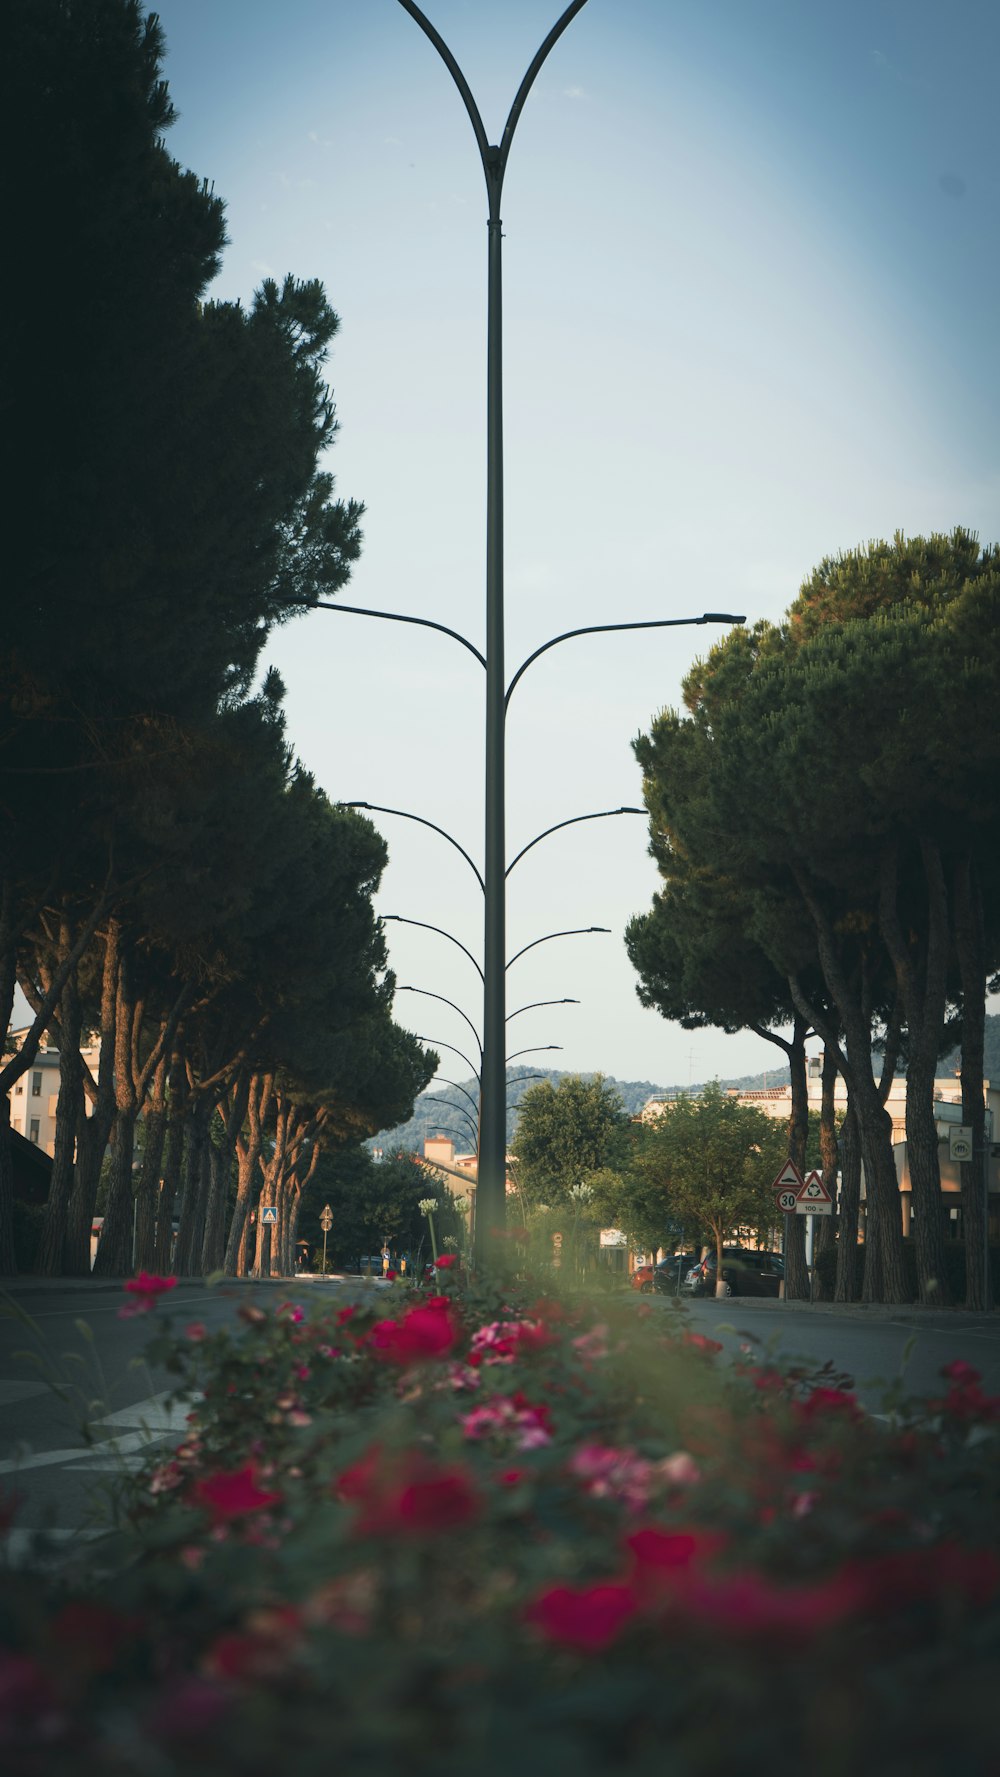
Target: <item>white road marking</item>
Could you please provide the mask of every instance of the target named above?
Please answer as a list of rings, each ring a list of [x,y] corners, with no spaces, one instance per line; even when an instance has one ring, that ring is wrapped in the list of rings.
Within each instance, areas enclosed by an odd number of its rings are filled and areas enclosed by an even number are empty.
[[[0,1406],[9,1405],[24,1400],[47,1394],[49,1390],[47,1383],[27,1381],[9,1381],[0,1381]]]
[[[94,1423],[98,1425],[139,1427],[135,1431],[115,1436],[91,1446],[81,1444],[75,1447],[27,1454],[0,1462],[0,1474],[10,1474],[59,1464],[77,1469],[139,1468],[145,1452],[172,1436],[184,1435],[189,1408],[185,1403],[169,1403],[170,1391],[162,1391],[109,1414]]]

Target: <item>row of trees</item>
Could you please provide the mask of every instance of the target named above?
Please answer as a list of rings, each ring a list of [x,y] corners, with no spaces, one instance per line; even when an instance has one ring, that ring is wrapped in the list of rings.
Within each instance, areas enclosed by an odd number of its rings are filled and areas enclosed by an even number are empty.
[[[721,1246],[736,1230],[747,1229],[764,1242],[774,1237],[776,1214],[772,1184],[787,1156],[787,1129],[755,1108],[741,1103],[714,1083],[696,1096],[677,1096],[651,1124],[633,1122],[619,1096],[602,1076],[566,1076],[554,1087],[548,1081],[529,1089],[522,1103],[513,1173],[525,1225],[558,1228],[566,1242],[567,1230],[577,1260],[585,1241],[591,1248],[598,1228],[615,1226],[626,1234],[633,1248],[651,1252],[690,1239],[711,1239],[721,1263]]]
[[[54,1173],[37,1264],[46,1272],[89,1270],[90,1224],[105,1155],[107,1200],[97,1271],[122,1272],[140,1266],[168,1261],[172,1215],[179,1214],[175,1269],[291,1268],[297,1202],[323,1145],[356,1139],[407,1115],[435,1060],[391,1021],[392,979],[371,901],[387,856],[381,838],[361,817],[331,805],[287,747],[278,675],[258,683],[261,653],[272,627],[343,586],[361,547],[360,505],[337,500],[321,459],[337,428],[322,366],[338,323],[319,282],[265,282],[249,307],[204,300],[225,243],[223,205],[208,186],[169,158],[162,136],[174,117],[163,74],[159,23],[134,0],[13,0],[6,14],[8,164],[32,142],[31,177],[13,181],[6,219],[14,258],[32,277],[6,281],[0,343],[8,436],[17,443],[8,468],[8,606],[0,649],[0,1013],[7,1028],[18,981],[34,1013],[30,1029],[0,1071],[0,1275],[14,1269],[9,1093],[49,1032],[61,1051]],[[248,1220],[259,1200],[280,1211],[271,1251]],[[96,1078],[83,1064],[80,1044],[95,1031],[102,1042]],[[136,1193],[132,1157],[140,1117],[146,1140]]]
[[[685,678],[683,710],[665,710],[635,744],[651,818],[652,848],[664,882],[650,911],[630,922],[626,946],[640,977],[639,998],[685,1026],[754,1031],[786,1052],[792,1077],[791,1155],[802,1161],[807,1125],[804,1040],[815,1032],[825,1047],[824,1099],[831,1107],[837,1072],[847,1084],[848,1109],[841,1140],[842,1193],[839,1228],[824,1222],[823,1240],[837,1240],[836,1299],[901,1302],[907,1296],[898,1190],[885,1097],[898,1065],[906,1069],[906,1124],[918,1288],[923,1301],[948,1301],[945,1238],[933,1096],[937,1059],[960,1033],[963,1120],[973,1131],[972,1158],[961,1170],[968,1305],[988,1305],[983,1038],[987,990],[1000,958],[1000,778],[996,713],[1000,691],[1000,553],[959,528],[953,534],[882,542],[824,561],[804,584],[785,621],[731,632]],[[801,1222],[796,1217],[787,1269],[789,1294],[806,1290]],[[857,1241],[862,1159],[866,1191],[865,1245]],[[825,1170],[836,1171],[832,1118],[826,1117]]]

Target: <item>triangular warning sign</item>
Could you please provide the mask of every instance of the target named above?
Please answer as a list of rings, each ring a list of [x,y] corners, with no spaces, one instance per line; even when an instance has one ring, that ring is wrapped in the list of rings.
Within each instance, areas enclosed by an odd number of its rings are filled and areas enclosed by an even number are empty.
[[[805,1182],[802,1174],[794,1161],[789,1159],[773,1183],[771,1188],[775,1191],[794,1189],[798,1194],[803,1189]]]
[[[821,1203],[831,1203],[832,1199],[818,1171],[813,1170],[806,1177],[801,1188],[798,1193],[798,1202]]]

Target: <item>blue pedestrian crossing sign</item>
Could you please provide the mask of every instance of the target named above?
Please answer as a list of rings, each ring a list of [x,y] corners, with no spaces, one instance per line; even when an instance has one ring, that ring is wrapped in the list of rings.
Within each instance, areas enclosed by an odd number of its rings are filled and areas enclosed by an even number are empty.
[[[277,1208],[274,1206],[267,1206],[261,1208],[261,1223],[264,1225],[276,1225],[278,1220]]]

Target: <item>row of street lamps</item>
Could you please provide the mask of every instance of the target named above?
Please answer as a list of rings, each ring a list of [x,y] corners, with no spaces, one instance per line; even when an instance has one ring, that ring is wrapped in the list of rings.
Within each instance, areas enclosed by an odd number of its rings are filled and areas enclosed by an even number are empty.
[[[741,623],[744,617],[714,612],[691,618],[666,618],[576,627],[547,640],[523,661],[507,684],[505,677],[504,648],[501,200],[504,175],[514,132],[530,88],[547,56],[586,0],[571,0],[539,47],[515,95],[499,144],[490,144],[473,94],[453,54],[414,0],[399,0],[443,60],[469,115],[484,171],[488,202],[486,585],[485,653],[459,632],[431,619],[322,601],[321,608],[432,628],[454,639],[480,662],[486,678],[485,762],[485,838],[483,871],[450,833],[424,817],[359,801],[347,806],[405,816],[433,829],[461,854],[477,878],[484,897],[483,965],[451,934],[431,925],[463,950],[479,972],[483,986],[482,1039],[461,1007],[454,1007],[474,1031],[482,1062],[476,1072],[480,1081],[475,1259],[487,1259],[494,1231],[503,1229],[506,1218],[506,1066],[516,1056],[561,1047],[550,1044],[506,1054],[506,1025],[518,1012],[506,1014],[506,971],[534,945],[576,932],[546,934],[506,958],[506,881],[514,867],[543,837],[577,822],[646,811],[626,807],[573,817],[549,828],[529,842],[508,865],[506,858],[505,813],[505,719],[511,696],[526,671],[548,650],[577,637],[593,634],[714,623]],[[453,1049],[453,1045],[434,1042],[434,1047]]]

